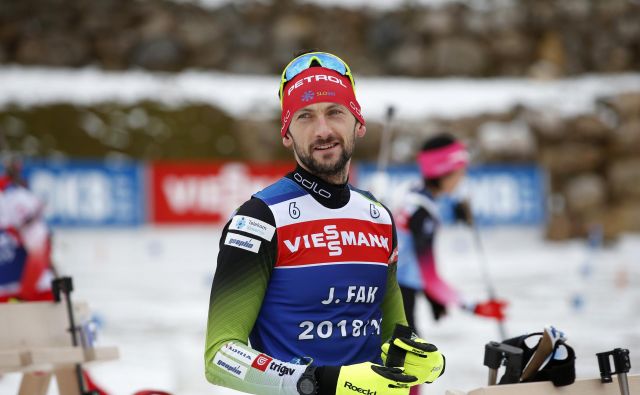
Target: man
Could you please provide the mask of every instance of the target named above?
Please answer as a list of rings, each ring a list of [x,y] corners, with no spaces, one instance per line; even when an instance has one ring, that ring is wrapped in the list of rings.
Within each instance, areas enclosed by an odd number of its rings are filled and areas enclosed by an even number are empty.
[[[205,351],[205,375],[210,382],[250,393],[263,395],[280,394],[408,394],[410,386],[435,380],[444,371],[444,359],[436,347],[420,339],[399,338],[389,343],[395,324],[406,324],[400,291],[395,277],[396,237],[391,213],[369,193],[355,189],[346,182],[356,139],[364,137],[367,128],[354,92],[353,78],[347,64],[332,54],[312,51],[296,58],[284,69],[280,89],[283,145],[292,150],[297,164],[296,169],[275,183],[256,194],[239,208],[224,228],[211,293]],[[402,349],[406,354],[400,368],[387,367],[382,364],[391,353],[390,349]]]
[[[451,194],[463,179],[468,162],[468,154],[464,145],[449,134],[439,134],[427,140],[418,155],[417,159],[423,181],[421,186],[410,191],[405,197],[403,206],[398,216],[399,257],[398,268],[398,280],[402,292],[405,309],[409,325],[414,326],[414,306],[416,293],[424,293],[431,307],[434,319],[439,320],[444,316],[449,306],[459,306],[474,314],[500,320],[504,319],[504,301],[492,300],[473,304],[465,303],[458,292],[439,276],[437,269],[434,248],[435,238],[439,227],[440,217],[435,199],[443,195]],[[472,225],[472,215],[466,202],[458,202],[454,208],[456,219]]]

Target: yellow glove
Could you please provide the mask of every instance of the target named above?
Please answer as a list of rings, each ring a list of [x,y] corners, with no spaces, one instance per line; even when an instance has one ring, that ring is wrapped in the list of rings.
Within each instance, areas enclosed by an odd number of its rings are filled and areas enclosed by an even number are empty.
[[[405,374],[414,376],[418,379],[418,383],[431,383],[443,374],[445,369],[445,357],[440,353],[435,345],[428,343],[424,340],[419,338],[410,339],[402,337],[399,337],[392,340],[394,345],[406,351],[404,362],[404,366]],[[385,364],[387,363],[387,355],[389,351],[390,343],[386,342],[382,347],[382,353],[381,357]]]
[[[420,384],[416,377],[405,374],[402,368],[394,368],[377,365],[370,362],[365,362],[357,364],[342,366],[340,369],[336,386],[335,395],[367,395],[371,394],[380,395],[409,395],[409,386]]]

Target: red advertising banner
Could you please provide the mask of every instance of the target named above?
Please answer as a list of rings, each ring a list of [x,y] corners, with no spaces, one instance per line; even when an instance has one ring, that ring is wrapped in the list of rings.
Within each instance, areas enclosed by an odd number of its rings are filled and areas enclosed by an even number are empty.
[[[295,167],[294,163],[250,164],[239,162],[155,162],[150,164],[150,197],[151,201],[150,222],[158,224],[175,224],[202,223],[222,225],[226,222],[233,211],[253,194],[277,180]]]

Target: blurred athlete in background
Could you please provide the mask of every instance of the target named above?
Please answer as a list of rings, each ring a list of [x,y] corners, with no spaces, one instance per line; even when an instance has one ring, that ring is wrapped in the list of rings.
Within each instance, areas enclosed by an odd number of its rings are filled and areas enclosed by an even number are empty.
[[[440,134],[427,140],[418,155],[417,160],[423,180],[422,185],[411,190],[406,196],[403,204],[396,217],[398,229],[399,248],[398,279],[402,292],[406,315],[410,326],[415,327],[415,299],[417,294],[424,294],[429,302],[435,320],[442,318],[450,306],[458,306],[477,315],[493,318],[500,320],[504,319],[504,301],[492,300],[474,304],[465,303],[460,294],[439,275],[436,264],[434,247],[436,235],[440,225],[440,217],[435,199],[443,195],[451,194],[463,179],[469,160],[469,155],[464,145],[449,134]],[[471,226],[473,222],[473,217],[467,202],[458,202],[454,209],[455,218]]]
[[[11,300],[34,301],[53,300],[53,295],[51,291],[51,280],[56,276],[51,260],[51,237],[49,229],[44,219],[44,203],[27,188],[27,184],[22,177],[22,164],[20,159],[16,157],[11,157],[4,161],[4,173],[0,178],[0,302]]]

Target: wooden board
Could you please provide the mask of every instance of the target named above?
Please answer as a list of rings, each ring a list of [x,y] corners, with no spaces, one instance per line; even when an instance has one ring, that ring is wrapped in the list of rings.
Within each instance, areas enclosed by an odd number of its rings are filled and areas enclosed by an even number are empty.
[[[71,346],[71,336],[68,330],[69,324],[65,303],[41,302],[29,302],[27,303],[6,303],[0,304],[0,320],[3,324],[2,333],[0,337],[0,350],[17,350],[44,347]],[[90,317],[87,303],[74,303],[74,312],[77,325]]]
[[[600,378],[592,379],[577,379],[572,385],[560,387],[556,387],[550,382],[522,383],[518,384],[500,385],[479,388],[466,393],[456,390],[450,390],[446,391],[446,395],[620,395],[620,390],[617,376],[613,376],[613,383],[601,383]],[[640,374],[628,375],[630,394],[640,394]]]
[[[67,307],[65,303],[42,302],[0,303],[0,320],[2,327],[0,334],[0,372],[22,372],[23,375],[18,395],[46,395],[53,375],[55,375],[59,393],[66,395],[80,395],[76,372],[77,364],[92,361],[117,359],[119,355],[117,347],[98,347],[84,349],[80,346],[73,347],[72,342]],[[89,319],[90,313],[86,303],[75,303],[73,307],[76,325],[81,325]]]
[[[31,372],[29,373],[24,373],[18,393],[20,395],[46,395],[51,381],[52,373],[50,372]]]

